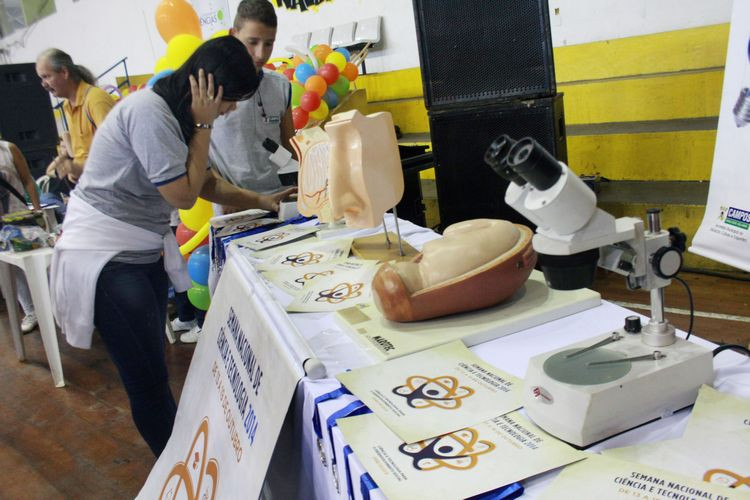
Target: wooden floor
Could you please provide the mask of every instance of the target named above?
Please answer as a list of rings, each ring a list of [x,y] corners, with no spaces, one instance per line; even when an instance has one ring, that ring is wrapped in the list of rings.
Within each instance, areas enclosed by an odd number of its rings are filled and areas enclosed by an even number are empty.
[[[107,498],[134,498],[153,464],[153,457],[133,426],[125,393],[101,343],[96,338],[92,350],[73,349],[61,341],[61,352],[67,385],[63,390],[54,388],[41,344],[39,333],[35,331],[25,337],[27,362],[18,362],[7,327],[7,314],[3,311],[0,317],[0,468],[0,499]],[[750,341],[750,283],[694,274],[682,273],[682,277],[690,283],[699,315],[695,321],[695,334],[718,343],[737,343],[747,346]],[[648,307],[648,293],[626,291],[623,277],[601,271],[593,288],[601,292],[604,298],[633,307]],[[174,394],[179,395],[194,347],[177,343],[168,347],[168,359]],[[688,329],[688,316],[679,310],[689,310],[686,292],[675,282],[666,292],[666,305],[679,311],[667,313],[669,319],[681,329]]]
[[[57,498],[100,499],[135,498],[154,462],[153,455],[140,437],[131,420],[128,401],[115,369],[108,357],[103,345],[96,336],[92,350],[74,349],[61,340],[60,347],[66,384],[61,390],[53,386],[38,330],[25,336],[27,362],[17,361],[7,324],[7,314],[3,311],[0,338],[0,457],[0,499],[53,499]],[[179,344],[168,346],[168,361],[174,394],[179,396],[195,345]]]
[[[695,310],[693,334],[719,344],[738,344],[747,347],[750,342],[750,280],[750,275],[746,273],[736,274],[737,280],[682,271],[679,277],[686,281],[692,292]],[[648,292],[627,290],[625,278],[614,273],[598,269],[597,278],[593,288],[601,293],[603,298],[645,315],[650,316],[650,297]],[[688,293],[681,284],[673,280],[671,285],[665,289],[664,305],[667,319],[679,329],[687,332],[690,322]]]

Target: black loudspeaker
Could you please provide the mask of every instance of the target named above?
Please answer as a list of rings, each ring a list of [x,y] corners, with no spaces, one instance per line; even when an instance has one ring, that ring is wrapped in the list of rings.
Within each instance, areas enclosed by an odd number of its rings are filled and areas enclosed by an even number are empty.
[[[420,178],[420,171],[428,168],[432,166],[431,155],[426,154],[427,146],[413,146],[399,145],[399,152],[401,160],[404,177],[404,193],[401,200],[397,203],[397,209],[398,217],[411,222],[422,227],[426,226],[425,207],[423,203],[423,196]]]
[[[58,139],[58,135],[49,95],[42,87],[33,63],[20,64],[0,65],[0,133],[3,139],[15,143],[24,154],[28,154],[42,150],[54,149]]]
[[[430,109],[469,103],[510,99],[552,96],[556,93],[554,66],[547,0],[413,0],[426,107]]]
[[[30,170],[33,178],[36,179],[44,175],[45,175],[47,166],[52,162],[57,155],[56,147],[46,147],[48,148],[22,150]]]
[[[523,101],[512,101],[466,108],[460,110],[430,111],[429,116],[431,137],[435,164],[436,184],[442,229],[453,223],[473,218],[498,218],[533,226],[513,209],[504,203],[504,197],[508,182],[497,175],[484,161],[485,152],[494,139],[503,133],[516,140],[525,137],[532,137],[543,146],[559,160],[567,163],[567,153],[562,93],[552,97]]]

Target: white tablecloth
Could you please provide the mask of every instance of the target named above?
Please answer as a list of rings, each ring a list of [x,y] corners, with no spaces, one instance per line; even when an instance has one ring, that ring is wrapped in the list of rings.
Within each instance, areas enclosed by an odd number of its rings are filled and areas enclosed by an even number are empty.
[[[349,337],[335,321],[332,313],[290,314],[291,319],[309,348],[326,367],[328,378],[316,380],[304,378],[297,390],[294,416],[289,419],[286,450],[278,450],[268,475],[277,477],[271,484],[286,486],[300,498],[335,499],[348,497],[346,464],[343,460],[345,441],[337,427],[333,427],[330,438],[325,423],[327,418],[357,399],[349,394],[318,405],[327,465],[322,463],[312,422],[316,398],[338,388],[339,384],[334,377],[336,373],[374,363],[374,359]],[[472,347],[472,351],[487,362],[519,377],[524,377],[528,359],[532,356],[584,340],[621,327],[625,318],[634,312],[604,301],[600,306],[529,329]],[[673,415],[621,434],[588,449],[593,452],[608,448],[681,437],[690,410],[683,410]],[[750,398],[750,359],[727,350],[714,359],[715,375],[714,387],[720,391]],[[440,236],[428,230],[401,220],[401,235],[418,250],[423,243]],[[524,481],[524,498],[535,498],[559,472],[552,471]],[[352,453],[348,458],[349,476],[352,482],[352,495],[360,499],[360,477],[366,472]],[[274,301],[267,301],[268,307],[284,307],[292,298],[268,283]],[[337,491],[330,461],[335,452],[340,487]],[[373,229],[347,232],[355,237],[374,233]],[[693,336],[692,341],[712,348],[711,343]],[[231,258],[243,258],[242,253],[234,249],[228,253]],[[288,498],[288,493],[270,492],[274,498]],[[370,498],[385,498],[378,490],[372,490]],[[395,231],[392,217],[387,216],[388,230]],[[298,489],[291,485],[298,480]]]

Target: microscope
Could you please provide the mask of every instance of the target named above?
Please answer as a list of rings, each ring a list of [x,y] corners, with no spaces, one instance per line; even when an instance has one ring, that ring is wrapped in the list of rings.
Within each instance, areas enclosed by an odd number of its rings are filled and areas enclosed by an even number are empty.
[[[668,415],[694,403],[701,385],[713,382],[712,351],[675,336],[675,328],[664,318],[664,289],[682,267],[682,253],[671,243],[670,232],[662,229],[659,209],[648,210],[647,227],[641,219],[632,217],[617,218],[596,207],[596,194],[576,174],[531,138],[515,141],[504,135],[492,142],[485,155],[485,160],[497,174],[509,182],[504,201],[538,227],[532,241],[547,285],[554,289],[569,290],[591,286],[597,265],[625,276],[627,288],[649,290],[652,316],[644,326],[639,316],[627,316],[621,329],[602,333],[588,340],[535,356],[530,360],[524,380],[524,406],[529,417],[547,432],[575,446],[582,448],[645,423]]]

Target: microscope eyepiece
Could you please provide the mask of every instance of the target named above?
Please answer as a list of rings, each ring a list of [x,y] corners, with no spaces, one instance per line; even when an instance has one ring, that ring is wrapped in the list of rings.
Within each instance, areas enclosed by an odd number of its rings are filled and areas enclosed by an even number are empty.
[[[512,146],[507,156],[507,163],[515,173],[527,181],[537,190],[544,191],[553,186],[558,180],[562,174],[563,170],[558,161],[543,147],[530,137],[521,139]]]
[[[516,142],[506,134],[502,134],[493,141],[485,152],[484,160],[499,176],[508,181],[514,182],[520,186],[526,184],[526,180],[519,176],[507,163],[508,154],[511,148]]]

